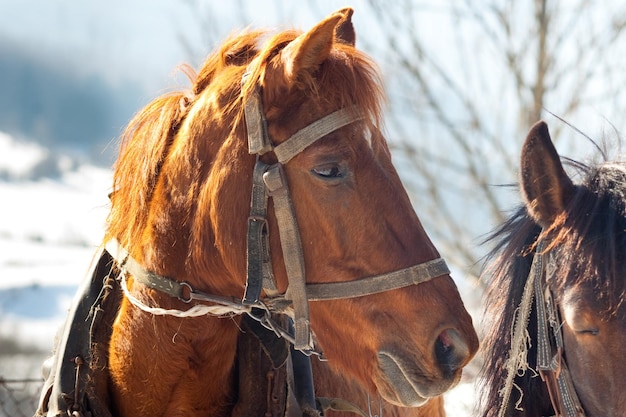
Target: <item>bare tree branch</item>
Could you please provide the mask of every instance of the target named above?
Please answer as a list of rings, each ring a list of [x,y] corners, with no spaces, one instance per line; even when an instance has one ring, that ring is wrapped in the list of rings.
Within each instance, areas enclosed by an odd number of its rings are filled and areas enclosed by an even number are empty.
[[[622,119],[626,106],[626,37],[626,7],[610,0],[512,0],[456,1],[400,0],[393,2],[365,0],[365,8],[356,10],[366,28],[359,31],[358,44],[378,61],[386,78],[390,101],[388,124],[390,146],[415,206],[433,240],[450,263],[466,271],[470,277],[479,275],[479,261],[488,248],[478,245],[478,240],[503,219],[507,212],[519,199],[515,192],[506,192],[500,185],[516,183],[520,146],[530,125],[551,112],[575,123],[585,123],[591,112],[614,123],[614,129],[623,131],[626,127]],[[559,145],[573,151],[580,143],[564,123],[551,123],[551,130]],[[286,21],[295,10],[276,0],[274,10]],[[318,2],[309,1],[307,13],[322,17],[332,10],[322,10]],[[237,0],[240,20],[245,23],[248,0]],[[209,27],[220,23],[209,19],[201,24]],[[201,7],[197,0],[186,0],[196,7]]]

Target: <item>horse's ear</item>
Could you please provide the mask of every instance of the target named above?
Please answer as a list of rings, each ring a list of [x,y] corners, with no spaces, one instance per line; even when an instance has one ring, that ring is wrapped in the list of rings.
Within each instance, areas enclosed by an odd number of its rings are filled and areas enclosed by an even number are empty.
[[[351,13],[351,9],[347,8],[334,13],[323,20],[307,32],[301,35],[292,42],[282,51],[281,56],[284,67],[284,72],[288,82],[290,84],[298,79],[300,75],[314,72],[319,66],[323,62],[327,59],[330,54],[335,37],[335,30],[341,22],[346,20],[346,13]]]
[[[348,7],[341,10],[337,12],[344,16],[337,26],[335,28],[334,32],[335,40],[338,42],[353,46],[355,46],[356,38],[354,27],[351,20],[353,13],[353,9]]]
[[[574,185],[564,170],[557,152],[553,144],[546,124],[542,121],[535,124],[530,130],[523,147],[521,157],[521,186],[523,196],[528,212],[538,224],[544,227],[551,225],[558,215],[564,211],[566,205],[574,191]]]

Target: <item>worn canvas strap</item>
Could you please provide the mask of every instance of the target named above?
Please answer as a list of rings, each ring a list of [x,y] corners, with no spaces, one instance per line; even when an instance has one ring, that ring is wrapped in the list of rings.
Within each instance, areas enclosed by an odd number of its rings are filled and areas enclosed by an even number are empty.
[[[584,412],[577,395],[566,363],[563,357],[564,348],[558,311],[550,290],[545,283],[545,274],[535,281],[538,335],[537,346],[537,368],[548,389],[549,395],[557,416],[562,417],[585,417]]]
[[[356,121],[364,119],[365,115],[361,112],[357,106],[350,106],[336,111],[310,124],[297,132],[284,142],[274,147],[273,150],[280,164],[285,164],[295,156],[319,139],[343,127]]]
[[[509,407],[515,377],[520,371],[525,372],[528,367],[527,357],[528,351],[527,338],[527,330],[534,297],[534,284],[539,278],[543,272],[543,255],[540,254],[543,250],[543,242],[540,242],[533,258],[530,270],[519,305],[516,311],[517,316],[515,320],[511,341],[509,356],[505,362],[505,366],[507,373],[503,388],[500,391],[502,400],[498,414],[498,417],[505,417]]]
[[[305,269],[300,236],[294,210],[289,191],[281,164],[274,164],[264,175],[264,181],[268,191],[274,202],[274,210],[278,225],[285,266],[289,283],[285,297],[293,302],[294,312],[295,348],[299,350],[313,350],[312,336],[310,330],[308,301],[307,299]]]
[[[365,118],[365,114],[356,106],[350,106],[334,112],[310,124],[294,134],[284,142],[276,146],[273,145],[267,132],[267,123],[263,111],[260,92],[260,88],[256,86],[253,93],[248,96],[244,106],[244,110],[248,141],[248,150],[251,155],[262,155],[270,151],[274,151],[279,163],[284,164],[319,139],[346,125]],[[246,82],[248,72],[243,77],[242,84]]]
[[[244,104],[244,110],[248,141],[248,148],[249,154],[256,155],[262,155],[271,150],[272,145],[268,138],[266,122],[261,101],[261,97],[258,86],[255,86],[254,93],[250,94]],[[247,71],[242,80],[242,86],[246,81],[249,73]]]
[[[126,289],[125,294],[136,306],[154,314],[167,314],[185,317],[206,314],[220,315],[224,312],[250,315],[282,337],[290,338],[296,350],[312,353],[314,349],[309,319],[309,301],[332,300],[365,296],[421,283],[449,273],[447,266],[441,258],[400,270],[351,282],[306,284],[304,259],[298,225],[286,178],[282,166],[316,141],[334,131],[364,118],[364,114],[355,106],[344,108],[330,114],[300,130],[275,148],[269,138],[258,86],[244,104],[245,120],[248,135],[249,153],[257,155],[257,161],[254,168],[250,215],[248,220],[246,288],[242,299],[218,296],[195,290],[190,284],[161,276],[146,270],[113,238],[107,244],[107,250],[119,264],[121,269],[130,273],[139,283],[163,292],[184,302],[201,301],[218,304],[214,306],[195,305],[187,311],[167,310],[147,306],[137,300]],[[277,294],[270,260],[267,224],[267,204],[270,196],[273,200],[288,281],[286,294]],[[293,317],[294,336],[267,319],[272,312],[279,312]],[[274,151],[278,160],[275,165],[267,165],[260,160],[260,156],[269,151]],[[264,312],[260,319],[253,313],[253,308]],[[264,288],[267,297],[261,301],[261,293]]]
[[[309,146],[328,134],[365,117],[358,107],[352,106],[340,109],[312,123],[295,133],[281,144],[274,146],[268,134],[261,98],[260,87],[257,85],[244,103],[244,112],[248,138],[249,154],[257,154],[257,162],[254,169],[251,202],[251,213],[248,220],[247,255],[247,272],[246,287],[243,299],[245,304],[257,303],[264,283],[271,288],[264,287],[271,293],[276,289],[271,287],[274,278],[270,279],[269,252],[266,217],[267,195],[273,199],[286,270],[289,284],[285,297],[293,303],[295,348],[304,351],[313,351],[313,341],[310,326],[304,260],[298,226],[286,179],[282,166]],[[259,157],[272,150],[278,161],[275,165],[268,166],[260,161]],[[265,188],[262,193],[259,178],[261,174]],[[247,82],[249,71],[242,78],[242,86]]]
[[[250,214],[248,218],[247,247],[247,275],[246,286],[243,299],[244,304],[251,305],[258,302],[263,288],[272,293],[276,291],[269,252],[269,242],[267,224],[267,207],[268,197],[263,177],[269,166],[257,158],[253,173],[253,180],[250,207]]]
[[[222,315],[230,313],[242,314],[250,311],[249,307],[244,305],[240,300],[234,297],[225,297],[197,291],[187,282],[181,282],[149,271],[139,264],[116,239],[111,239],[104,244],[106,250],[118,264],[122,272],[122,283],[125,294],[137,307],[156,315],[177,315],[183,317],[203,316],[208,314],[217,315]],[[137,300],[125,289],[125,272],[130,273],[135,280],[143,285],[169,295],[186,303],[193,301],[200,301],[212,303],[217,306],[207,306],[197,305],[186,311],[171,310],[167,310],[145,306]],[[173,314],[174,311],[179,314]]]
[[[546,384],[553,407],[557,417],[584,417],[585,415],[574,388],[572,379],[562,355],[563,351],[563,343],[557,309],[545,284],[546,276],[545,253],[544,255],[545,243],[542,239],[537,245],[530,270],[518,308],[512,336],[510,352],[506,363],[507,375],[504,386],[501,391],[502,401],[497,417],[504,417],[508,409],[512,390],[514,377],[528,368],[527,356],[528,350],[528,342],[527,327],[534,298],[537,311],[537,370]],[[557,349],[553,351],[548,324],[550,324]],[[550,295],[545,296],[544,291]]]
[[[446,275],[451,272],[443,258],[438,258],[403,269],[375,276],[359,279],[355,281],[312,284],[306,286],[308,299],[312,301],[331,300],[360,297],[419,284],[440,276]]]

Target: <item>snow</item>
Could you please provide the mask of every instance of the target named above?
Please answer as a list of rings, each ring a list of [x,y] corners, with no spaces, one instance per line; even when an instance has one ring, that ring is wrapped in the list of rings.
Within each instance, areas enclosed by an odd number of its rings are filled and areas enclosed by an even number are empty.
[[[47,150],[31,143],[20,142],[0,131],[0,173],[4,173],[0,178],[0,343],[10,340],[15,340],[24,352],[10,355],[5,344],[0,344],[0,378],[16,379],[39,377],[40,365],[47,352],[51,351],[56,334],[63,321],[79,284],[83,280],[102,237],[108,208],[108,196],[113,175],[110,170],[82,164],[66,163],[59,178],[32,180],[30,173],[49,154]],[[449,416],[462,417],[471,415],[475,396],[474,384],[471,375],[446,395],[446,407]],[[475,301],[471,285],[458,285],[464,298]],[[33,356],[23,353],[32,350],[44,351]]]
[[[39,348],[46,351],[51,350],[56,330],[62,322],[78,285],[84,277],[95,249],[99,245],[107,212],[107,196],[111,181],[111,170],[85,165],[77,165],[64,162],[64,157],[59,158],[59,166],[64,169],[59,179],[30,180],[31,173],[42,160],[49,157],[49,152],[44,148],[33,143],[19,141],[6,134],[0,132],[0,172],[5,173],[0,181],[0,337],[14,337],[20,344]]]
[[[12,137],[4,133],[0,132],[0,155],[5,156],[0,159],[0,172],[5,172],[15,177],[21,177],[27,174],[34,166],[45,158],[47,152],[41,147],[32,143],[20,143]]]

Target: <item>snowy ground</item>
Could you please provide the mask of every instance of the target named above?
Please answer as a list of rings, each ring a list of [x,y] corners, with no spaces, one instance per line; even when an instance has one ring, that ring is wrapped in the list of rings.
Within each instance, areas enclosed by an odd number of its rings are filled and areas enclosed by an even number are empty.
[[[50,156],[46,150],[31,144],[20,143],[0,132],[0,380],[31,378],[39,378],[41,361],[52,348],[55,333],[62,322],[77,287],[83,278],[101,238],[108,205],[107,196],[110,190],[111,171],[60,159],[56,161],[62,173],[58,179],[31,179],[33,170]],[[469,376],[447,395],[446,405],[449,417],[463,417],[472,415],[475,393],[472,377],[476,369],[468,369]],[[469,287],[459,286],[464,297],[470,304],[476,298]],[[16,414],[0,407],[0,415],[29,415],[30,409]],[[36,383],[21,394],[30,395],[39,389]],[[0,406],[3,393],[0,389]]]

